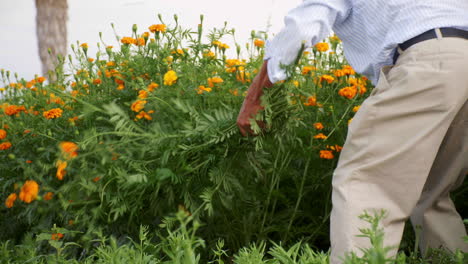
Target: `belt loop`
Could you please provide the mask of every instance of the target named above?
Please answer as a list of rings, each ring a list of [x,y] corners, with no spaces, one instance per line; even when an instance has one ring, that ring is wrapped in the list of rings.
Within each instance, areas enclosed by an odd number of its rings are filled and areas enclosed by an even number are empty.
[[[442,33],[440,29],[441,28],[437,28],[433,30],[435,30],[435,33],[438,39],[441,40],[443,37]]]

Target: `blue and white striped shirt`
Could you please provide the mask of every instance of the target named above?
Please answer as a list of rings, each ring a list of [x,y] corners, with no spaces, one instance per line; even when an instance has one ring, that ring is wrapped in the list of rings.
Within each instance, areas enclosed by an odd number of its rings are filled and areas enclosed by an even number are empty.
[[[344,53],[348,61],[356,71],[365,75],[376,84],[378,80],[380,70],[382,66],[392,64],[392,58],[397,45],[430,29],[441,27],[453,27],[468,30],[468,0],[325,0],[304,0],[302,4],[289,12],[285,19],[285,26],[272,40],[267,42],[264,60],[268,60],[268,75],[272,82],[286,79],[286,74],[280,64],[290,65],[296,57],[302,44],[305,43],[306,47],[311,47],[330,34],[332,29],[343,42]]]

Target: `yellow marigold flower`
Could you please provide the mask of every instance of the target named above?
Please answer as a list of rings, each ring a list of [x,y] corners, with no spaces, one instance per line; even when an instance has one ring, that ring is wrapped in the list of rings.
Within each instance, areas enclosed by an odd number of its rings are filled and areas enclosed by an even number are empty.
[[[149,27],[148,29],[153,33],[158,32],[166,32],[166,25],[164,24],[155,24],[150,26]]]
[[[128,45],[131,44],[136,44],[136,39],[135,39],[131,37],[124,37],[121,39],[121,43]]]
[[[6,138],[7,134],[6,130],[2,129],[0,129],[0,140],[2,140]]]
[[[69,159],[77,157],[78,153],[77,150],[78,152],[79,147],[75,143],[67,141],[62,141],[64,142],[60,142],[59,146],[62,154],[65,158]]]
[[[329,48],[329,44],[324,42],[319,42],[321,43],[317,43],[315,46],[316,49],[320,52],[326,52]]]
[[[226,59],[226,67],[232,67],[245,65],[245,62],[242,61],[238,59]]]
[[[324,127],[322,123],[318,122],[316,123],[314,123],[314,125],[315,129],[320,130],[322,130]]]
[[[295,87],[299,87],[299,81],[295,80],[293,80],[292,83]]]
[[[44,200],[47,201],[51,200],[53,198],[54,194],[55,193],[49,192],[47,192],[43,197]]]
[[[349,126],[353,119],[354,118],[350,118],[348,121],[348,126]]]
[[[329,84],[331,84],[334,80],[334,78],[332,76],[328,75],[322,75],[320,78],[320,82],[325,81]]]
[[[357,90],[355,86],[347,86],[349,87],[345,87],[339,90],[338,94],[341,96],[345,97],[349,99],[351,99],[355,97],[357,93]]]
[[[11,193],[13,194],[10,194],[7,198],[5,202],[5,206],[8,208],[12,208],[17,198],[17,194],[15,193]]]
[[[259,48],[264,47],[265,43],[264,41],[259,39],[255,39],[254,42],[254,46],[259,47]]]
[[[84,49],[88,49],[88,44],[87,43],[83,43],[79,46],[82,47]]]
[[[144,32],[142,35],[143,38],[148,39],[150,34],[148,33],[150,32]]]
[[[57,167],[56,176],[59,180],[63,180],[63,178],[66,174],[67,163],[66,161],[58,160],[56,164]]]
[[[64,234],[60,233],[55,233],[51,235],[51,240],[53,240],[57,241],[63,238],[64,236]]]
[[[175,54],[184,55],[184,50],[180,49],[176,49],[178,50],[173,50],[172,49],[171,54]]]
[[[331,42],[340,42],[341,41],[339,37],[335,34],[336,35],[334,35],[330,37],[329,38]]]
[[[123,84],[119,84],[117,88],[115,89],[120,90],[124,90],[125,89],[125,85]]]
[[[357,112],[359,110],[360,106],[359,104],[358,106],[354,106],[352,110],[353,112]]]
[[[135,112],[140,112],[144,107],[147,102],[146,100],[138,100],[134,102],[131,106],[131,110]]]
[[[306,106],[313,106],[317,105],[317,101],[315,96],[310,96],[307,98],[307,102],[303,103]]]
[[[46,111],[43,112],[43,116],[48,119],[53,119],[58,118],[62,116],[63,110],[59,108],[56,108]]]
[[[313,137],[316,139],[327,139],[327,136],[322,133],[320,133],[316,135]]]
[[[208,81],[207,79],[209,87],[213,88],[216,84],[222,83],[225,81],[222,78],[218,77],[211,77],[213,78],[208,78]]]
[[[178,77],[176,72],[172,70],[169,70],[164,76],[164,85],[168,85],[169,86],[173,85],[177,81]]]
[[[6,150],[10,148],[11,148],[12,144],[9,142],[2,142],[4,143],[0,143],[0,150]]]
[[[333,151],[327,150],[320,150],[320,158],[325,159],[333,159],[334,157],[334,156],[332,152]]]
[[[156,83],[153,82],[151,83],[147,86],[147,88],[149,92],[152,92],[157,88],[160,86]]]
[[[203,56],[207,58],[213,58],[215,57],[215,53],[211,51],[207,51],[203,53]]]
[[[35,200],[37,199],[37,197],[39,190],[39,186],[37,182],[33,180],[27,180],[23,185],[20,191],[19,198],[21,200],[26,203],[30,203]]]

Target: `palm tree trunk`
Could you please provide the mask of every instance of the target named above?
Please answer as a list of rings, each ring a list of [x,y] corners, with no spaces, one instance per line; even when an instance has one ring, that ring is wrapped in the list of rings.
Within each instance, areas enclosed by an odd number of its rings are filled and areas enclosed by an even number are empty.
[[[68,7],[67,0],[35,0],[37,13],[36,16],[36,31],[38,42],[39,54],[42,65],[42,72],[43,76],[47,76],[48,72],[55,69],[55,65],[57,61],[57,55],[65,56],[67,52],[67,33]]]

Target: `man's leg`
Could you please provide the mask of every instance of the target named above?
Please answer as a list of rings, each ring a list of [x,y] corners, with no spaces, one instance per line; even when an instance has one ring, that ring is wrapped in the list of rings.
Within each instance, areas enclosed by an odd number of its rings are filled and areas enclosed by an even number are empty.
[[[357,217],[365,211],[385,209],[389,216],[381,222],[385,232],[384,246],[398,246],[402,235],[404,224],[417,204],[439,148],[453,120],[468,98],[468,76],[465,71],[468,66],[468,40],[445,38],[441,40],[429,40],[413,46],[402,54],[394,68],[383,70],[379,83],[373,93],[363,104],[350,125],[347,140],[340,157],[339,163],[333,177],[333,191],[332,196],[333,208],[331,216],[331,239],[332,247],[331,264],[341,263],[340,258],[348,251],[359,253],[359,248],[368,248],[371,244],[366,238],[355,237],[360,234],[359,229],[369,227]]]
[[[443,141],[426,182],[420,199],[411,216],[411,220],[414,227],[422,227],[415,232],[421,232],[420,247],[423,253],[429,248],[444,248],[453,251],[460,249],[465,252],[468,252],[468,243],[463,242],[463,237],[467,235],[462,219],[458,213],[450,197],[450,192],[462,184],[468,171],[468,102],[466,102],[452,123]]]

